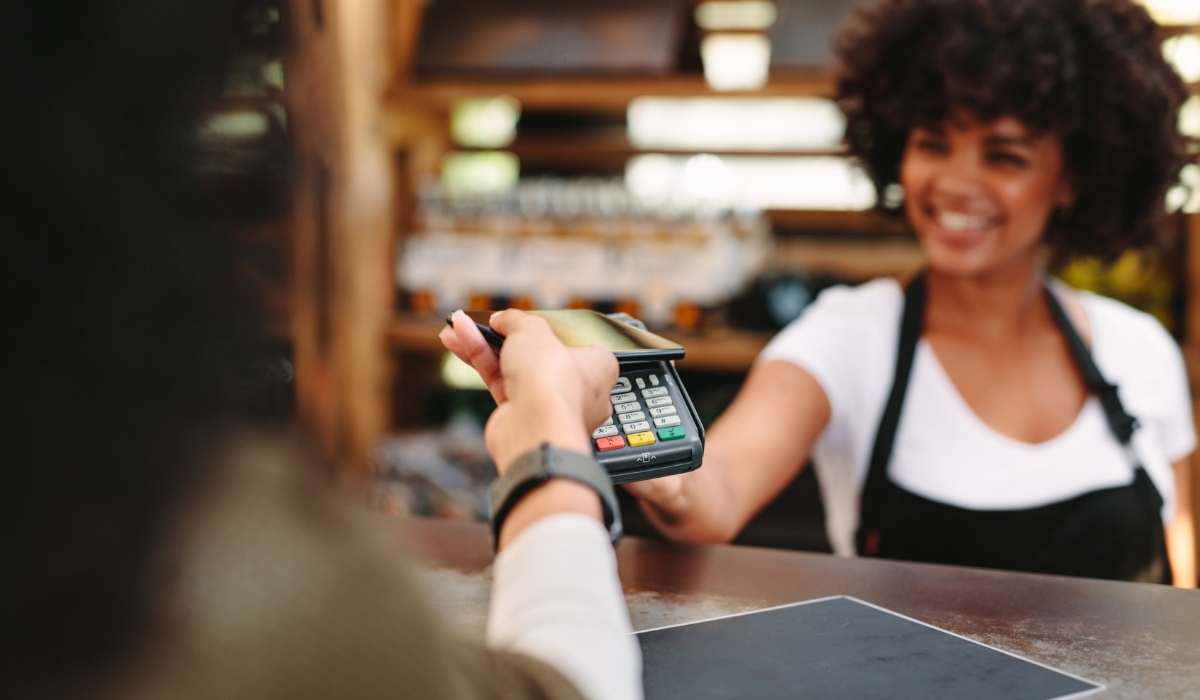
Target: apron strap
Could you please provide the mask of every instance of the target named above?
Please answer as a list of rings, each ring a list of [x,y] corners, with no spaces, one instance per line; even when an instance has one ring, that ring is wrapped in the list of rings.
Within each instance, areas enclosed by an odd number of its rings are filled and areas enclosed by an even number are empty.
[[[1113,434],[1122,445],[1129,446],[1133,434],[1139,425],[1137,420],[1125,410],[1117,392],[1117,386],[1106,381],[1096,365],[1090,352],[1068,317],[1048,283],[1045,287],[1045,294],[1051,315],[1065,338],[1075,363],[1090,391],[1097,396],[1103,408],[1107,422]]]
[[[878,554],[881,504],[885,492],[888,467],[902,408],[908,385],[917,343],[923,331],[925,303],[925,276],[922,271],[906,287],[903,312],[900,325],[893,382],[877,431],[866,478],[861,495],[859,523],[856,535],[856,547],[859,554],[873,556]]]
[[[1134,486],[1147,506],[1155,522],[1160,522],[1159,515],[1164,502],[1160,492],[1146,471],[1132,444],[1132,436],[1139,426],[1138,420],[1126,411],[1118,395],[1118,387],[1104,379],[1091,354],[1067,316],[1051,287],[1048,283],[1045,287],[1045,293],[1051,315],[1065,338],[1076,365],[1089,389],[1100,401],[1110,430],[1125,449],[1135,473]],[[1173,582],[1173,573],[1163,538],[1161,583],[1169,584]]]

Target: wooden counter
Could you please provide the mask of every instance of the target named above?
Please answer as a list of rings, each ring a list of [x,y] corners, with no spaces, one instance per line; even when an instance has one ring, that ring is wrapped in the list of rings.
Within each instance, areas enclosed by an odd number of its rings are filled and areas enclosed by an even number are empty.
[[[791,551],[725,546],[682,546],[626,537],[618,548],[619,569],[634,628],[645,629],[832,595],[850,595],[990,645],[1105,684],[1104,698],[1200,698],[1200,593],[1151,584],[1137,584],[831,556]],[[433,605],[470,634],[483,634],[492,556],[487,528],[473,523],[416,519],[406,521],[405,537],[432,562],[426,576]]]

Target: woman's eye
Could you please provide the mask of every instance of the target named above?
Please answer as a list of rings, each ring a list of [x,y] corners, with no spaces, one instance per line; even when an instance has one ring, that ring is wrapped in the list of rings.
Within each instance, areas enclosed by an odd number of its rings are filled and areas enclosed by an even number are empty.
[[[988,161],[994,164],[1018,167],[1025,167],[1028,163],[1027,159],[1020,155],[1009,152],[1000,151],[994,152],[988,154]]]
[[[938,154],[945,153],[947,149],[945,142],[934,138],[925,137],[915,139],[914,145],[917,150],[928,153],[934,153]]]

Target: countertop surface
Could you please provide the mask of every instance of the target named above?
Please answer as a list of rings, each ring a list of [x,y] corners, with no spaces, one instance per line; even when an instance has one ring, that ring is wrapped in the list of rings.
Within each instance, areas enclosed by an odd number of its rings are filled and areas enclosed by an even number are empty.
[[[852,596],[989,645],[1107,685],[1106,692],[1092,697],[1153,698],[1200,698],[1200,593],[1163,586],[1006,572],[745,547],[683,545],[626,537],[617,550],[621,578],[634,629],[642,630],[829,596]],[[423,575],[434,606],[467,634],[482,636],[490,587],[491,543],[487,527],[475,523],[418,519],[401,520],[402,536],[428,560]]]

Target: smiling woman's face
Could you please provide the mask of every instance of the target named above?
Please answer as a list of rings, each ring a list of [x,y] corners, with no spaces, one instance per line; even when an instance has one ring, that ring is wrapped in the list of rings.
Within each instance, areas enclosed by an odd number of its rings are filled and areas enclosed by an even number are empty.
[[[997,272],[1009,266],[1025,262],[1035,257],[1052,211],[1071,204],[1074,195],[1065,169],[1062,144],[1056,135],[1034,134],[1015,118],[1005,117],[988,124],[961,113],[938,128],[914,128],[908,137],[901,163],[901,180],[905,193],[905,210],[933,269],[946,273],[972,276]]]

